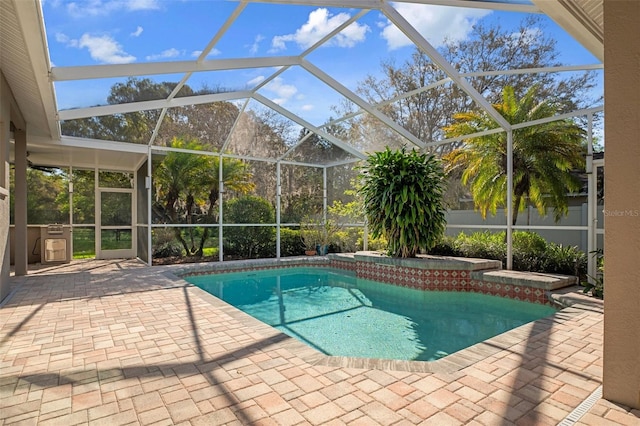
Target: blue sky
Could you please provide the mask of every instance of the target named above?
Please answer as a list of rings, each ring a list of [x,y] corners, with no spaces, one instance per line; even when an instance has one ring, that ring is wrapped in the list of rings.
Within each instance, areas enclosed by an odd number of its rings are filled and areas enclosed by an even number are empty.
[[[45,0],[43,8],[51,59],[54,66],[64,66],[186,60],[195,59],[238,5],[237,1],[131,0],[91,0],[83,1]],[[207,59],[295,55],[302,52],[333,28],[356,14],[357,10],[255,3],[248,6],[211,52]],[[369,74],[377,74],[382,60],[392,58],[399,64],[413,52],[413,45],[378,11],[371,11],[323,47],[312,53],[307,59],[352,90]],[[498,22],[505,28],[516,27],[524,15],[516,13],[411,4],[397,4],[398,10],[437,48],[446,37],[459,40],[467,37],[472,25],[477,22],[493,23]],[[337,104],[342,98],[304,70],[291,68],[259,92],[315,124],[322,124],[330,115],[329,106]],[[115,83],[123,79],[56,83],[58,106],[62,109],[105,104],[109,89]],[[204,86],[240,89],[252,87],[273,73],[275,69],[246,69],[236,71],[196,74],[186,83],[196,90]],[[545,18],[545,27],[558,42],[562,54],[561,61],[568,65],[598,63],[596,59],[550,20]],[[151,76],[155,81],[179,81],[182,75]]]

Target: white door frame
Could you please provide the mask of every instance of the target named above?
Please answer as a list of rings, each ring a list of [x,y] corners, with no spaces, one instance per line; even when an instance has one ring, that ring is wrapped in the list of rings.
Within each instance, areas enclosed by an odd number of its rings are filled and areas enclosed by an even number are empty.
[[[132,258],[136,258],[137,236],[137,232],[136,228],[133,224],[136,213],[135,188],[104,188],[98,187],[96,190],[96,207],[95,216],[96,236],[95,241],[96,255],[96,259]],[[103,226],[101,221],[102,211],[102,193],[126,193],[131,195],[131,223],[127,225],[117,226]],[[131,230],[131,248],[126,249],[106,250],[101,248],[102,238],[102,230],[111,230],[110,229]]]

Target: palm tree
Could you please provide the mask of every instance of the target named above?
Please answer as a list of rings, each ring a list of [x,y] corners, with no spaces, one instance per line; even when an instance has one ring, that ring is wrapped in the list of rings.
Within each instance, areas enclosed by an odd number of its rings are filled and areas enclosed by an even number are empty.
[[[524,209],[528,201],[534,205],[542,215],[546,214],[546,209],[552,206],[556,222],[568,212],[567,193],[580,190],[580,182],[571,170],[584,169],[584,130],[572,120],[564,119],[513,130],[513,211],[512,222],[515,226],[519,211]],[[507,194],[507,137],[505,131],[464,140],[464,146],[453,151],[444,158],[447,172],[463,167],[462,182],[469,185],[476,206],[485,218],[488,210],[494,215],[498,207],[506,206]],[[511,86],[503,88],[502,103],[494,104],[494,108],[511,124],[524,123],[553,116],[559,113],[559,106],[548,100],[538,101],[538,86],[531,87],[521,99],[517,99]],[[446,137],[458,137],[496,128],[496,122],[485,112],[467,112],[454,115],[455,123],[445,128]]]
[[[187,224],[193,224],[195,210],[206,210],[206,223],[211,223],[214,217],[219,195],[219,167],[220,161],[219,156],[201,155],[186,152],[174,151],[168,153],[153,173],[156,187],[156,198],[162,205],[163,214],[168,222],[174,224],[178,223],[181,215],[185,215]],[[255,185],[251,180],[253,176],[247,163],[236,159],[224,158],[222,162],[223,168],[222,179],[225,187],[229,190],[244,194],[254,189]],[[180,228],[174,227],[174,234],[188,255],[202,256],[204,244],[209,235],[208,228],[204,230],[197,248],[194,239],[194,228],[189,226],[190,245],[184,238]],[[185,140],[174,137],[170,147],[194,151],[201,151],[205,147],[197,140]]]
[[[230,158],[222,158],[222,182],[226,190],[233,191],[240,194],[247,194],[255,189],[255,183],[252,181],[253,177],[249,164],[241,160]],[[220,157],[211,157],[211,169],[207,176],[206,188],[208,189],[208,206],[206,218],[207,223],[212,223],[215,217],[215,208],[219,200],[220,172]],[[209,228],[205,228],[201,238],[199,248],[195,254],[202,257],[205,242],[209,236]]]
[[[183,209],[186,216],[187,223],[192,224],[194,210],[199,201],[205,199],[204,189],[207,183],[207,177],[213,168],[212,163],[212,157],[173,151],[168,153],[156,169],[154,173],[154,178],[156,185],[156,197],[162,203],[165,219],[174,224],[178,223],[180,210]],[[174,148],[193,150],[201,150],[202,147],[197,140],[186,141],[175,137],[170,146]],[[189,228],[191,237],[191,248],[183,238],[181,229],[176,227],[174,233],[188,255],[194,250],[193,228]]]

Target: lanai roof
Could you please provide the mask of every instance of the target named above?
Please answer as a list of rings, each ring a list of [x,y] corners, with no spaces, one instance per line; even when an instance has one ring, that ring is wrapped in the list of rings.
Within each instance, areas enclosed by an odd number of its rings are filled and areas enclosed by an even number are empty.
[[[144,160],[151,149],[160,124],[150,134],[146,144],[139,144],[70,137],[61,134],[59,121],[155,109],[163,114],[167,109],[183,105],[204,104],[220,101],[233,102],[241,110],[255,106],[272,110],[295,127],[311,129],[342,149],[346,160],[363,158],[363,149],[326,132],[324,126],[330,115],[320,119],[306,114],[304,108],[289,108],[269,92],[269,85],[280,82],[283,75],[292,80],[298,78],[323,91],[331,101],[348,104],[353,111],[368,115],[388,127],[396,139],[420,146],[434,142],[419,139],[387,116],[376,105],[369,103],[355,92],[355,80],[367,75],[343,53],[333,61],[319,61],[321,49],[334,49],[339,37],[363,24],[365,17],[373,15],[401,32],[430,57],[447,75],[448,79],[432,84],[455,84],[462,88],[474,103],[488,111],[504,130],[510,126],[469,83],[466,75],[459,74],[439,53],[401,11],[400,4],[430,5],[546,14],[601,61],[603,54],[602,0],[522,1],[436,0],[418,0],[391,2],[376,0],[255,0],[207,3],[219,12],[211,26],[199,29],[204,38],[192,46],[201,53],[189,60],[155,60],[151,58],[130,63],[94,65],[85,63],[61,64],[49,55],[48,43],[52,36],[45,31],[45,19],[40,1],[9,0],[0,2],[0,32],[2,69],[16,100],[15,111],[22,111],[23,118],[14,122],[17,127],[27,126],[30,162],[48,165],[68,165],[132,170]],[[281,8],[283,19],[291,8],[307,7],[310,11],[326,7],[342,17],[328,34],[320,34],[292,54],[273,51],[263,56],[230,57],[207,55],[246,25],[245,16],[258,13],[265,7]],[[122,81],[131,76],[157,78],[166,81],[180,82],[172,94],[166,98],[115,105],[61,105],[66,82]],[[233,87],[218,93],[181,97],[182,84],[194,84],[198,76],[210,76],[214,79],[224,73],[239,76],[242,70],[258,70],[261,77],[248,84],[245,77]],[[354,81],[340,81],[334,77],[333,69],[341,62],[354,71]],[[188,21],[181,22],[176,18],[176,27],[188,25]],[[286,159],[290,152],[280,153],[279,159]],[[300,27],[305,22],[295,22],[293,26]]]

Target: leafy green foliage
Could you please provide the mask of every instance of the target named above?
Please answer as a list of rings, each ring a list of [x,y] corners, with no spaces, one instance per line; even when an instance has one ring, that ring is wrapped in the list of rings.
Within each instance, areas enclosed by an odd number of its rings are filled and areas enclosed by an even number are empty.
[[[596,259],[597,263],[597,272],[595,277],[588,275],[586,279],[581,282],[584,287],[583,291],[585,294],[590,292],[593,297],[604,299],[604,259],[603,250],[599,249],[591,252]]]
[[[174,232],[170,229],[157,228],[152,230],[152,239],[153,243],[152,254],[153,258],[158,258],[177,257],[182,256],[182,249],[180,245],[174,237]]]
[[[93,224],[95,220],[95,170],[81,170],[73,169],[73,220],[74,224]],[[63,207],[67,212],[69,209],[69,199],[63,200]]]
[[[68,175],[64,170],[58,169],[52,169],[49,171],[45,171],[28,168],[26,172],[27,188],[27,223],[35,225],[53,223],[69,223],[68,206],[68,200],[65,207],[63,202],[68,199]],[[9,200],[10,204],[10,223],[14,223],[15,204],[15,182],[14,169],[11,167],[10,188],[11,196]]]
[[[292,229],[288,228],[280,228],[280,244],[281,256],[296,256],[304,254],[304,246],[301,239],[299,230]]]
[[[524,209],[529,201],[535,206],[541,215],[545,215],[547,208],[553,208],[556,221],[568,212],[567,193],[580,190],[580,182],[571,171],[584,168],[584,130],[572,120],[564,119],[513,130],[513,209],[512,224],[516,223],[518,212]],[[448,174],[462,168],[462,182],[470,188],[476,206],[484,218],[488,211],[495,215],[498,208],[506,206],[507,198],[507,136],[504,131],[465,139],[465,145],[444,157]],[[540,100],[539,87],[534,85],[518,100],[513,87],[507,86],[503,89],[502,102],[492,106],[511,124],[529,122],[554,116],[559,112],[560,104],[548,99]],[[456,122],[444,129],[447,137],[453,138],[495,129],[497,125],[487,112],[466,112],[453,115]]]
[[[361,172],[362,186],[359,191],[363,196],[365,212],[374,238],[384,236],[389,243],[388,254],[395,257],[415,257],[421,250],[427,250],[434,246],[443,233],[446,225],[442,200],[443,194],[443,172],[440,163],[434,156],[403,148],[392,152],[387,146],[386,151],[376,152],[368,157],[368,163]]]
[[[513,269],[521,271],[556,273],[583,277],[586,272],[587,259],[585,254],[575,246],[565,246],[544,240],[539,234],[533,232],[515,231],[513,235]],[[505,268],[506,262],[506,245],[505,232],[492,233],[488,231],[474,233],[469,235],[461,233],[455,238],[447,236],[441,238],[429,253],[431,254],[500,260]]]
[[[506,246],[504,233],[493,233],[486,231],[467,235],[463,233],[459,234],[454,245],[464,257],[470,257],[502,260],[506,255]]]
[[[161,221],[168,223],[213,223],[218,205],[220,174],[220,158],[216,156],[201,155],[185,152],[169,152],[154,170],[155,197],[154,210]],[[224,158],[222,162],[222,180],[226,190],[244,194],[254,189],[255,185],[252,181],[253,176],[246,163],[236,159]],[[208,227],[199,236],[199,242],[195,242],[197,238],[194,228],[188,228],[187,233],[189,241],[184,237],[182,229],[175,227],[174,232],[175,237],[188,255],[202,256],[205,243],[210,234]],[[204,147],[198,140],[184,140],[175,138],[170,146],[174,148],[196,151],[203,151]]]
[[[342,226],[333,218],[325,218],[321,215],[308,215],[303,218],[300,227],[300,236],[306,250],[313,250],[317,248],[317,246],[328,247],[329,245],[337,243]]]
[[[246,258],[274,257],[275,253],[275,228],[270,226],[248,226],[246,227],[228,227],[224,228],[225,253]],[[224,204],[224,217],[226,223],[249,223],[253,224],[268,223],[275,223],[275,208],[266,200],[256,196],[244,196],[231,200]]]

